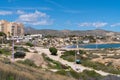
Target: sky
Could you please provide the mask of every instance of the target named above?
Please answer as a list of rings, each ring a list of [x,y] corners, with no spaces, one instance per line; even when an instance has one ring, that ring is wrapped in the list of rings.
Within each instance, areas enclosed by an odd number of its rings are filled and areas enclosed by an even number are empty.
[[[64,30],[87,30],[102,29],[112,31],[120,32],[120,0],[0,0],[0,20],[6,20],[12,22],[18,22],[22,23],[27,27],[32,27],[36,29],[45,29]]]

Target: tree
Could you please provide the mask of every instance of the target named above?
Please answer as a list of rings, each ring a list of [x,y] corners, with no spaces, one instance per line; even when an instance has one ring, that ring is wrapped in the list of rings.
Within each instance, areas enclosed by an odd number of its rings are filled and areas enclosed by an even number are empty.
[[[16,52],[15,54],[14,52],[14,57],[17,58],[24,58],[26,55],[26,53],[22,52]]]
[[[49,50],[51,53],[51,55],[57,55],[57,49],[54,47],[50,47]]]
[[[0,32],[0,39],[1,41],[5,41],[5,39],[7,36],[4,32]]]
[[[4,36],[6,39],[6,34],[4,32],[0,32],[0,36]]]

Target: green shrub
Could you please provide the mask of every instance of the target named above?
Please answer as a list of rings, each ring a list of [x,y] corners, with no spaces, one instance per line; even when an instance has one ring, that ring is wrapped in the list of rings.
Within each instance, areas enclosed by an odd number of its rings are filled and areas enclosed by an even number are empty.
[[[65,70],[61,70],[59,71],[55,72],[62,75],[66,75],[66,71]]]
[[[48,66],[52,68],[58,69],[62,69],[61,63],[57,61],[55,61],[49,58],[50,57],[45,57],[45,59],[48,63]],[[56,65],[52,65],[49,63],[52,63]]]
[[[68,71],[62,70],[56,72],[56,73],[66,76],[73,77],[71,78],[79,79],[80,76],[79,73],[78,73],[73,70]]]
[[[14,50],[17,50],[18,46],[14,46]]]
[[[80,73],[76,72],[75,71],[71,69],[70,71],[61,70],[56,72],[56,73],[70,77],[74,78],[78,80],[101,80],[102,78],[102,76],[94,71],[92,71],[84,70],[84,71]]]
[[[26,48],[22,47],[23,49],[23,51],[27,52],[31,52]]]
[[[79,50],[79,53],[82,54],[86,54],[86,52],[82,50]]]
[[[37,67],[35,63],[33,63],[35,62],[29,59],[27,59],[23,61],[18,61],[16,62],[21,63],[29,66],[36,67]]]
[[[7,48],[2,48],[4,49],[0,49],[0,54],[9,55],[11,55],[10,50]]]
[[[92,71],[84,70],[83,72],[78,75],[80,75],[79,78],[81,80],[102,80],[103,77],[99,74],[94,71]]]
[[[93,62],[89,60],[83,60],[82,63],[82,65],[89,67],[92,67],[93,69],[100,70],[111,73],[116,74],[120,74],[120,70],[116,69],[111,65],[109,66],[105,66],[104,64],[96,62]]]
[[[12,76],[8,76],[7,80],[14,80],[14,77]]]
[[[62,56],[61,54],[61,59],[62,57],[65,61],[66,60],[70,62],[74,62],[75,61],[75,57],[76,51],[71,51],[73,50],[69,51],[65,51],[63,54]],[[80,55],[77,55],[78,58]]]
[[[74,62],[75,60],[75,56],[70,55],[70,56],[61,55],[61,59],[62,57],[65,61],[66,60],[70,62]]]
[[[54,68],[54,69],[68,69],[70,67],[66,65],[62,64],[60,62],[51,59],[52,59],[46,56],[46,54],[43,53],[42,55],[45,61],[46,61],[48,64],[47,66],[51,68]],[[51,63],[53,63],[51,64]],[[54,64],[52,65],[52,64]]]
[[[28,49],[21,46],[20,47],[18,46],[14,46],[15,51],[16,50],[20,50],[19,49],[26,52],[30,52]]]
[[[89,53],[91,54],[87,54],[88,59],[90,59],[99,58],[100,56],[95,54]]]
[[[26,45],[32,47],[34,46],[32,43],[28,42],[27,41]]]
[[[51,53],[51,55],[57,55],[57,49],[54,47],[50,47],[49,50]]]
[[[14,52],[14,57],[17,58],[23,58],[27,55],[23,52],[16,52],[15,54]]]

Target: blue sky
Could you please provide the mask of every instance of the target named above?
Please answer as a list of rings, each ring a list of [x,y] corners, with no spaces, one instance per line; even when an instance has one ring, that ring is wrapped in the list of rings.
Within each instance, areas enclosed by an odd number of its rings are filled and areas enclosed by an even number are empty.
[[[69,30],[92,30],[97,28],[99,29],[103,29],[107,30],[120,32],[120,0],[0,0],[0,19],[3,19],[14,22],[20,22],[24,24],[25,26],[29,26],[33,27],[37,29],[51,29],[64,30],[68,29]]]

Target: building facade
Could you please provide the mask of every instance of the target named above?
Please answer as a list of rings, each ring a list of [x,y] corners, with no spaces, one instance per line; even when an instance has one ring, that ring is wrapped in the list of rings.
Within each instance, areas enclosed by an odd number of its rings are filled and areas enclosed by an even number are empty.
[[[16,36],[14,37],[24,36],[24,25],[20,23],[13,22],[9,22],[4,20],[1,20],[0,23],[0,31],[5,33],[7,36],[7,37]]]

